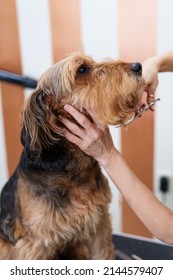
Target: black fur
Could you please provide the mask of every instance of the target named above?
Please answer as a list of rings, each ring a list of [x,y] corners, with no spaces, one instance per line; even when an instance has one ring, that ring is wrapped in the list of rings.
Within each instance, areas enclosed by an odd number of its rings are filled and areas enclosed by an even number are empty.
[[[76,169],[76,159],[74,153],[69,150],[67,145],[67,141],[62,137],[55,143],[44,148],[37,153],[37,150],[32,150],[30,147],[30,140],[28,134],[27,136],[23,127],[21,133],[21,141],[24,146],[17,169],[3,188],[0,200],[1,209],[0,214],[0,235],[7,240],[15,244],[16,241],[13,236],[13,231],[15,219],[17,217],[21,220],[20,206],[16,198],[17,196],[17,185],[18,177],[21,176],[25,181],[30,182],[29,186],[32,186],[32,190],[35,194],[35,196],[43,196],[49,200],[58,209],[65,206],[65,204],[69,202],[68,196],[69,188],[65,187],[61,184],[55,183],[57,177],[57,182],[60,177],[66,177],[69,182],[76,182],[75,186],[79,187],[90,180],[90,175],[94,167],[99,164],[94,159],[86,155],[82,155],[88,160],[88,173],[85,166],[85,170]],[[101,178],[100,173],[100,169],[99,167],[96,175],[96,179]]]
[[[12,232],[13,232],[15,217],[16,219],[16,202],[15,197],[17,186],[17,182],[19,174],[18,173],[18,167],[12,176],[11,176],[9,180],[5,185],[2,190],[0,200],[0,236],[13,243],[15,242]]]

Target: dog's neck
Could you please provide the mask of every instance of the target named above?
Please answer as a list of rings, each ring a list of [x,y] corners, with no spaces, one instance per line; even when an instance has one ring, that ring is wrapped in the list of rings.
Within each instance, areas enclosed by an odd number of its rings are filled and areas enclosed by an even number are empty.
[[[23,127],[21,134],[21,140],[24,147],[24,148],[21,159],[22,163],[22,159],[25,158],[25,166],[27,163],[27,168],[29,167],[39,169],[46,172],[47,171],[59,171],[64,169],[65,170],[68,165],[68,169],[73,168],[71,164],[69,166],[69,162],[73,163],[78,162],[78,164],[81,160],[86,162],[85,168],[86,168],[93,164],[95,161],[93,158],[87,155],[78,147],[74,144],[68,141],[64,136],[58,135],[58,139],[55,143],[49,144],[45,147],[45,146],[41,147],[41,149],[32,149],[30,146],[30,141],[29,136],[25,136],[25,130]],[[84,166],[83,162],[80,166]]]
[[[60,118],[61,116],[66,118],[72,122],[73,123],[78,124],[76,125],[81,126],[79,122],[71,115],[66,111],[65,111],[63,107],[61,107],[58,112],[59,113],[58,115],[58,119],[60,120],[59,116]],[[93,122],[93,120],[91,116],[88,111],[84,108],[78,109],[80,108],[75,108],[78,110],[89,119],[92,124]],[[62,121],[60,121],[60,125],[64,127],[61,122]]]

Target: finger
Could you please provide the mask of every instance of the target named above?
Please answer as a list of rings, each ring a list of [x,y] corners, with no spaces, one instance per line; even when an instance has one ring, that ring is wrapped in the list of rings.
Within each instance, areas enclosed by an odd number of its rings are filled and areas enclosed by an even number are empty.
[[[153,94],[149,93],[148,92],[147,98],[147,102],[148,104],[154,101],[155,99],[155,94],[151,93]]]
[[[104,131],[107,126],[107,125],[104,124],[99,122],[99,120],[97,119],[92,111],[87,109],[87,111],[91,117],[92,118],[93,124],[91,124],[90,122],[90,129],[94,128],[93,127],[93,125],[94,123],[94,127],[99,129],[100,130]]]
[[[73,116],[73,117],[83,128],[87,130],[88,129],[90,128],[92,124],[91,123],[88,118],[72,106],[68,104],[67,103],[64,107],[64,108],[69,114]]]
[[[85,134],[85,133],[84,129],[80,128],[80,127],[69,120],[68,119],[61,116],[60,115],[60,120],[69,131],[77,136],[81,138],[84,138]]]
[[[77,145],[79,148],[82,142],[82,140],[77,136],[69,131],[67,130],[69,129],[64,129],[63,131],[63,135],[67,140],[76,145]]]
[[[152,103],[155,99],[155,92],[153,90],[149,90],[148,93],[147,98],[147,102],[148,104]],[[150,106],[150,110],[153,111],[155,110],[153,105],[151,108]]]

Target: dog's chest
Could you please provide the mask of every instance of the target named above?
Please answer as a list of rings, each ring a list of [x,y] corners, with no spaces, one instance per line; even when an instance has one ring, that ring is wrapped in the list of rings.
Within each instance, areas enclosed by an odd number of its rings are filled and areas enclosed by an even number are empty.
[[[44,198],[39,200],[39,202],[35,200],[35,205],[32,205],[32,209],[29,210],[34,212],[30,214],[30,219],[29,223],[34,233],[38,238],[42,238],[43,231],[45,239],[49,242],[53,241],[58,244],[62,244],[76,239],[88,239],[92,234],[96,234],[98,226],[102,221],[107,210],[108,203],[110,202],[110,192],[107,184],[102,183],[102,186],[98,186],[94,178],[88,181],[91,185],[86,184],[73,188],[75,186],[68,186],[72,189],[69,191],[65,201],[56,205],[50,200],[45,202]],[[37,216],[33,214],[37,212]]]
[[[30,177],[26,172],[27,180],[20,183],[20,193],[24,219],[26,221],[26,225],[37,238],[42,239],[44,232],[44,240],[51,242],[61,243],[81,238],[88,239],[89,236],[96,233],[98,226],[101,222],[107,210],[107,206],[111,197],[109,188],[106,180],[101,173],[98,163],[91,158],[78,151],[76,151],[75,155],[65,162],[64,168],[59,169],[55,168],[60,165],[58,159],[57,164],[47,165],[44,160],[44,165],[37,165],[40,171],[35,172],[36,169],[34,165],[29,171],[35,170]],[[45,172],[42,171],[43,167],[45,168]],[[26,188],[29,192],[25,192]]]

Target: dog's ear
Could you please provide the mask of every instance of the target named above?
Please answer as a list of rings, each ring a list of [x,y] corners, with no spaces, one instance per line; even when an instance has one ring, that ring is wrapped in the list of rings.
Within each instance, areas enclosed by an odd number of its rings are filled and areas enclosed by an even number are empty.
[[[26,144],[33,152],[39,151],[40,153],[43,148],[49,147],[48,146],[53,144],[58,141],[60,133],[62,129],[62,125],[58,120],[58,101],[55,105],[55,96],[49,92],[50,93],[45,93],[41,88],[37,88],[31,95],[28,99],[23,108],[22,113],[23,122],[23,126],[21,134],[21,141],[26,148]]]

